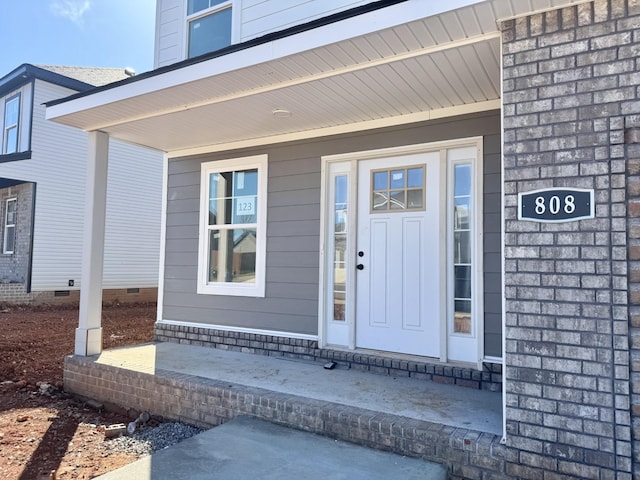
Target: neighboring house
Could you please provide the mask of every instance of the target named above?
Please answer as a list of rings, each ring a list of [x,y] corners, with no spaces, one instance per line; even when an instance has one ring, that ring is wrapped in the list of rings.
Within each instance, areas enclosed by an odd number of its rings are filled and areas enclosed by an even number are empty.
[[[0,79],[0,97],[2,142],[0,153],[0,247],[0,301],[25,302],[77,301],[81,282],[82,245],[86,189],[88,138],[86,132],[45,121],[45,102],[127,78],[124,69],[46,66],[24,64]],[[111,165],[109,179],[104,276],[105,300],[155,300],[157,289],[161,201],[162,155],[151,149],[129,145],[113,139],[110,143]]]
[[[489,478],[578,479],[628,479],[640,476],[640,368],[639,275],[640,161],[640,4],[633,0],[414,0],[285,2],[157,0],[156,70],[116,84],[47,103],[47,119],[88,131],[93,144],[88,161],[103,169],[107,139],[120,139],[166,152],[157,338],[270,353],[284,351],[307,359],[331,350],[357,368],[360,356],[348,352],[376,352],[387,359],[421,358],[440,365],[438,380],[503,391],[505,457],[470,458]],[[90,355],[101,351],[99,304],[90,294],[102,286],[96,276],[83,303],[89,315],[81,316],[76,354]],[[98,246],[102,217],[96,216],[84,243],[89,250]],[[414,375],[411,362],[395,362],[397,374]],[[488,472],[502,461],[507,465],[501,474]]]

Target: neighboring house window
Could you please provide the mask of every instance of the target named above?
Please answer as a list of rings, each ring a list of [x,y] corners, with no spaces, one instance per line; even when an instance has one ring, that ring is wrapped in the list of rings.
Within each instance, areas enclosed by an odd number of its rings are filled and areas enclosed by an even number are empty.
[[[231,44],[232,20],[232,0],[188,0],[187,12],[188,30],[189,34],[188,41],[188,57],[190,58],[221,49]]]
[[[260,155],[229,160],[209,162],[202,164],[201,173],[200,237],[198,271],[198,293],[228,295],[263,297],[265,288],[266,202],[267,180],[267,155]]]
[[[16,153],[18,150],[18,128],[20,104],[20,95],[15,96],[10,98],[5,102],[4,117],[3,149],[1,153],[6,154]]]
[[[14,254],[15,238],[16,214],[17,198],[11,198],[6,201],[5,218],[4,238],[3,247],[3,254]]]

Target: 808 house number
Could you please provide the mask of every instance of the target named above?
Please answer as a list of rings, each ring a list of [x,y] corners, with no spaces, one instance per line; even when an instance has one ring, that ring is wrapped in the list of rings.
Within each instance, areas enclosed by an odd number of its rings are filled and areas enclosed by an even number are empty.
[[[540,222],[567,222],[583,219],[594,218],[594,189],[548,188],[518,194],[518,219]]]

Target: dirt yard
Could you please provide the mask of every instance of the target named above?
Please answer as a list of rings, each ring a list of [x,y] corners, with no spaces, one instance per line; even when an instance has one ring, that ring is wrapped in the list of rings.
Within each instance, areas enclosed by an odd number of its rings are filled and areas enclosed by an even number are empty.
[[[46,480],[89,479],[118,468],[137,459],[137,456],[111,452],[104,434],[104,427],[118,423],[126,424],[132,420],[125,415],[95,410],[62,391],[63,356],[73,353],[75,329],[78,324],[78,307],[20,307],[0,305],[0,480]],[[156,312],[155,304],[116,305],[106,306],[103,311],[104,348],[109,348],[151,341]]]

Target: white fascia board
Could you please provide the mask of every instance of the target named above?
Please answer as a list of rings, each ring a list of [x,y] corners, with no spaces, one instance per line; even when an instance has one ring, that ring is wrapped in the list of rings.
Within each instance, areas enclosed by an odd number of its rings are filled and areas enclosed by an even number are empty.
[[[278,59],[294,54],[390,28],[420,19],[426,18],[475,4],[482,3],[488,0],[449,0],[445,2],[440,1],[408,0],[408,1],[347,19],[232,53],[227,55],[180,68],[119,86],[48,107],[46,111],[46,119],[55,121],[57,118],[172,87]]]

